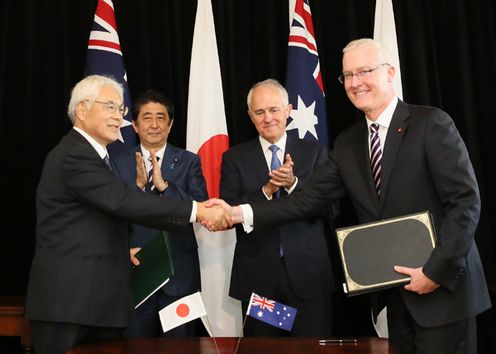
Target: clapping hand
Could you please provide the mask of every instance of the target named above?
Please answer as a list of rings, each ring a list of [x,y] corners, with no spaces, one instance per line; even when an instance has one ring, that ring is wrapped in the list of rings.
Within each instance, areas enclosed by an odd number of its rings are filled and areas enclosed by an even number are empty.
[[[147,174],[145,162],[143,156],[140,152],[136,152],[135,154],[136,160],[136,185],[142,190],[144,190],[146,185],[148,182],[148,174]]]
[[[293,169],[294,163],[291,158],[290,154],[286,154],[285,160],[283,165],[281,165],[278,169],[270,171],[269,175],[271,178],[269,183],[279,188],[283,188],[290,189],[296,181],[296,178],[293,173]]]
[[[155,187],[159,191],[162,193],[168,186],[168,182],[163,178],[162,173],[162,172],[158,163],[156,155],[156,152],[151,150],[150,152],[152,165],[153,174],[152,177],[152,181]]]

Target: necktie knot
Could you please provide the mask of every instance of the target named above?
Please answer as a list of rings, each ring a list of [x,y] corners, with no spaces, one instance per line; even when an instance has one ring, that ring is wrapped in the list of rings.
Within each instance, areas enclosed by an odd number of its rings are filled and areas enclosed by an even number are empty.
[[[281,165],[280,161],[277,155],[278,150],[279,150],[278,146],[274,144],[269,147],[272,153],[271,164],[271,170],[278,169]]]
[[[371,134],[377,134],[379,130],[379,125],[376,123],[372,123],[370,126],[370,130]]]
[[[152,161],[152,157],[151,154],[148,158],[148,160],[150,163],[150,169],[152,169],[153,165]],[[156,157],[157,162],[159,162],[160,158],[161,157],[157,156]]]
[[[108,167],[111,172],[112,170],[110,163],[109,155],[107,153],[104,158],[104,161],[107,166]]]

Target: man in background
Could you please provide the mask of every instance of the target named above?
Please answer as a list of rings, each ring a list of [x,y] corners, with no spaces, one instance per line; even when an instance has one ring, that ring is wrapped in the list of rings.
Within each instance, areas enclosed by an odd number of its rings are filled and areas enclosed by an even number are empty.
[[[331,293],[335,289],[323,220],[323,214],[261,232],[245,233],[241,228],[237,228],[237,239],[231,276],[230,296],[240,300],[245,314],[252,291],[299,309],[291,334],[295,336],[331,336]],[[285,130],[291,108],[285,88],[277,80],[270,79],[254,84],[248,94],[248,113],[259,135],[252,141],[233,147],[224,153],[222,162],[220,196],[231,204],[250,203],[256,201],[277,198],[301,189],[316,167],[323,164],[329,158],[324,146],[312,141],[288,137]],[[282,336],[288,333],[254,319],[248,318],[244,328],[244,336]]]
[[[174,120],[174,108],[172,102],[160,92],[149,90],[138,96],[134,103],[133,126],[140,140],[140,144],[133,150],[112,156],[113,172],[131,188],[176,199],[203,201],[209,199],[199,157],[194,153],[178,148],[167,142]],[[190,224],[184,232],[169,232],[168,237],[172,261],[174,266],[174,273],[169,282],[156,292],[135,310],[135,316],[124,333],[124,337],[195,336],[195,322],[190,322],[163,333],[158,312],[171,303],[185,296],[200,290],[200,273],[196,237]],[[159,230],[132,223],[130,237],[130,248],[141,248],[159,233]],[[156,164],[152,164],[152,158],[156,159]]]

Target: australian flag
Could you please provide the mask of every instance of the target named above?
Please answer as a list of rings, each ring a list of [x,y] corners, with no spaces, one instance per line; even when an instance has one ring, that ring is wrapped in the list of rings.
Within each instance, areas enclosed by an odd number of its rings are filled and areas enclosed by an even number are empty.
[[[127,78],[121,49],[118,35],[113,4],[111,0],[98,0],[98,2],[88,43],[88,48],[86,61],[85,76],[96,74],[110,76],[123,85],[124,89],[124,104],[131,109],[131,101],[127,82]],[[124,118],[117,141],[109,145],[108,148],[110,154],[130,149],[136,145],[137,141],[135,132],[131,126],[132,114],[130,109],[128,113]]]
[[[324,89],[320,66],[311,13],[309,4],[309,0],[296,0],[293,18],[288,41],[288,56],[285,88],[288,90],[289,100],[293,107],[286,129],[288,133],[303,139],[317,140],[324,145],[329,146],[328,141],[327,120]]]
[[[255,293],[252,293],[247,312],[249,316],[276,327],[280,328],[287,331],[291,331],[293,326],[297,311],[297,309],[287,305],[260,296]]]

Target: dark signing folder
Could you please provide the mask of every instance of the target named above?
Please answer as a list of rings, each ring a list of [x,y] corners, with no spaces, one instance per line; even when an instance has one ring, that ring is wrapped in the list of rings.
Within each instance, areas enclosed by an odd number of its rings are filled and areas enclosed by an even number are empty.
[[[134,295],[135,309],[139,306],[164,285],[165,285],[174,274],[173,264],[170,253],[167,232],[161,231],[158,235],[148,242],[136,255],[141,264],[133,268],[131,284]]]
[[[429,211],[415,214],[403,216],[355,226],[337,229],[336,231],[345,278],[344,292],[351,296],[384,289],[405,284],[411,281],[409,277],[394,271],[394,265],[400,265],[413,268],[422,267],[429,257],[435,245],[435,234]]]

